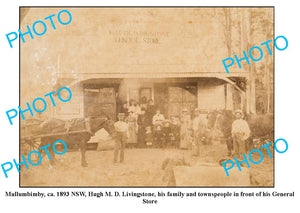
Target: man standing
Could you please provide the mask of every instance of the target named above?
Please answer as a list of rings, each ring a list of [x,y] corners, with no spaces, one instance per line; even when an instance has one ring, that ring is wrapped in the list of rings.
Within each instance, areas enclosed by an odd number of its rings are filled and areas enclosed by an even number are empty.
[[[118,159],[119,151],[120,153],[120,162],[121,164],[124,160],[124,149],[127,137],[128,137],[128,125],[124,120],[125,114],[123,113],[119,113],[118,116],[119,121],[115,122],[114,127],[115,127],[116,135],[114,151],[114,156],[113,163],[117,163]]]
[[[242,158],[240,157],[244,154],[246,154],[246,140],[249,138],[250,134],[250,129],[248,123],[243,119],[244,115],[242,111],[240,110],[236,110],[234,114],[236,119],[232,124],[232,133],[233,143],[234,155],[238,158]]]

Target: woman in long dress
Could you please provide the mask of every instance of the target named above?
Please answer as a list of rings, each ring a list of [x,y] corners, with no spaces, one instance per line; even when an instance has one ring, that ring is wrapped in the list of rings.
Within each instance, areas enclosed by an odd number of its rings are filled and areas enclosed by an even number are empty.
[[[136,132],[137,128],[137,121],[136,116],[132,110],[129,111],[129,115],[126,120],[126,121],[128,124],[128,129],[129,137],[127,143],[130,144],[136,144],[137,142],[137,133],[136,135],[137,131]]]
[[[180,148],[183,149],[191,149],[192,141],[192,136],[191,132],[192,128],[191,118],[190,113],[189,115],[187,108],[183,109],[181,117],[180,137]]]

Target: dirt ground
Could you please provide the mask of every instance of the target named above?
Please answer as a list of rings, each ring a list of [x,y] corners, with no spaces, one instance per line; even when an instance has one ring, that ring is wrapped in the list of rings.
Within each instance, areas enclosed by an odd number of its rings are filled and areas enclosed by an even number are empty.
[[[113,150],[103,151],[88,151],[86,154],[88,165],[86,168],[81,167],[80,160],[80,151],[67,152],[63,155],[57,157],[57,164],[50,169],[49,162],[44,156],[42,163],[38,166],[29,165],[29,169],[22,168],[21,175],[21,186],[107,186],[166,186],[162,179],[163,174],[162,165],[163,160],[170,156],[184,156],[185,160],[189,163],[191,168],[195,165],[206,164],[219,165],[219,159],[226,158],[226,145],[218,143],[213,145],[202,145],[200,152],[200,157],[192,157],[190,150],[182,150],[170,148],[166,149],[155,149],[149,148],[142,149],[134,148],[125,150],[125,162],[121,164],[113,164]],[[262,163],[255,165],[250,163],[250,170],[251,186],[273,186],[273,157],[271,160],[266,152]],[[259,156],[254,156],[253,159],[257,161]]]

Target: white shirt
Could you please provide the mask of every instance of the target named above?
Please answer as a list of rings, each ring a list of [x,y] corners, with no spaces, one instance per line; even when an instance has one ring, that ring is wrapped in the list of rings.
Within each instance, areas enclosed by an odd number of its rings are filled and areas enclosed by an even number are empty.
[[[153,117],[153,125],[157,124],[161,124],[165,119],[163,114],[155,114]]]
[[[248,124],[245,120],[241,119],[237,119],[239,120],[235,120],[232,124],[232,135],[237,134],[235,133],[242,134],[244,135],[242,139],[245,140],[250,136],[250,132],[251,132]]]
[[[122,121],[119,121],[115,122],[114,126],[116,131],[119,132],[127,132],[128,130],[128,124],[126,122]]]

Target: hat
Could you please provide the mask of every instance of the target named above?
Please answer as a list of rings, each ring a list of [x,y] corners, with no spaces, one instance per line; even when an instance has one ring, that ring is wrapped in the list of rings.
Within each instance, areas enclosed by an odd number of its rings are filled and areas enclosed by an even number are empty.
[[[244,112],[243,114],[242,110],[236,110],[234,113],[235,116],[237,113],[241,114],[242,119],[244,116]]]

